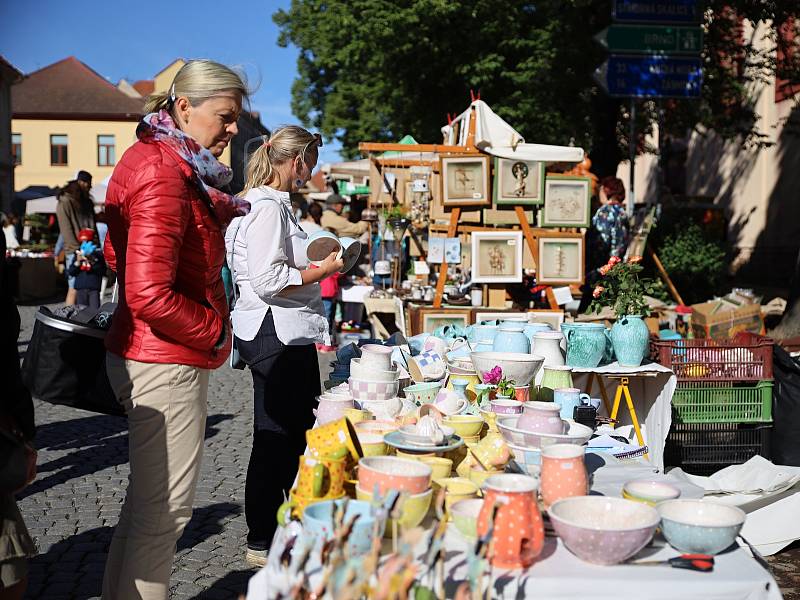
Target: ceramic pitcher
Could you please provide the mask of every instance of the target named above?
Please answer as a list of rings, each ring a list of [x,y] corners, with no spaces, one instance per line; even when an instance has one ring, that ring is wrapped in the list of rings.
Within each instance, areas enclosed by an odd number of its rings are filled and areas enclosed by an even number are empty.
[[[566,364],[573,367],[594,368],[598,366],[603,358],[607,342],[605,332],[605,325],[598,323],[566,323],[562,325],[567,341],[567,349]]]
[[[552,402],[542,402],[535,401],[523,403],[523,414],[518,419],[516,427],[522,430],[535,433],[558,434],[563,434],[566,428],[565,423],[560,416],[561,406]]]
[[[552,402],[554,399],[554,389],[567,388],[573,387],[573,382],[571,372],[571,367],[565,366],[551,366],[543,368],[544,374],[541,381],[537,399],[546,402]]]
[[[584,461],[585,447],[569,444],[552,444],[541,449],[541,490],[543,503],[546,508],[558,500],[569,497],[588,495],[588,477]]]
[[[534,345],[534,337],[536,333],[544,332],[548,332],[552,331],[551,327],[547,324],[543,323],[526,323],[524,327],[524,333],[528,338],[533,349]]]
[[[503,352],[529,354],[530,350],[530,343],[524,332],[525,323],[517,321],[504,321],[500,325],[494,338],[493,347],[493,351],[498,352]]]
[[[616,357],[619,362],[620,366],[639,367],[648,349],[649,331],[641,316],[637,315],[628,315],[617,319],[610,331],[610,337]]]
[[[536,355],[544,357],[543,368],[565,365],[565,357],[560,345],[564,337],[561,332],[549,331],[551,332],[538,332],[533,335],[533,346],[532,353]],[[536,385],[541,385],[544,374],[542,368],[536,375],[535,380]]]
[[[544,543],[544,532],[543,521],[536,502],[538,483],[536,479],[524,475],[510,474],[499,474],[488,477],[483,485],[484,493],[484,501],[478,517],[477,533],[481,537],[489,531],[491,517],[494,513],[494,527],[489,555],[489,560],[494,567],[512,569],[522,569],[531,566],[542,550]]]
[[[591,400],[590,395],[580,392],[579,388],[556,388],[554,391],[554,403],[560,406],[560,415],[562,419],[573,419],[574,411],[575,407],[581,404],[589,404]]]

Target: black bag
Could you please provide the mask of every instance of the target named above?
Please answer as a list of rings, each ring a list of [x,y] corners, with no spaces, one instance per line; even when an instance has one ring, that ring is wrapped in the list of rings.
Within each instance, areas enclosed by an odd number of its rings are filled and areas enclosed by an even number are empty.
[[[782,348],[776,344],[774,348],[773,362],[774,378],[773,403],[773,414],[774,426],[771,445],[772,461],[776,464],[792,466],[800,466],[800,362],[792,357]]]
[[[32,396],[47,403],[70,406],[88,411],[121,416],[125,415],[124,409],[117,400],[109,383],[105,367],[106,350],[104,344],[105,330],[90,323],[81,322],[56,316],[46,307],[40,307],[37,313],[33,332],[22,367],[22,377]]]

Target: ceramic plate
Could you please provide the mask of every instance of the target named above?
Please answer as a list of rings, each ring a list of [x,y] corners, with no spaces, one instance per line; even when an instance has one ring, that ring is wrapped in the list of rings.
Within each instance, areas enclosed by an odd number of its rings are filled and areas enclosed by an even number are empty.
[[[438,453],[451,451],[463,445],[463,439],[459,436],[455,434],[449,437],[446,445],[423,444],[410,442],[406,436],[400,431],[394,431],[384,435],[384,441],[389,445],[397,449],[408,452],[433,452]]]

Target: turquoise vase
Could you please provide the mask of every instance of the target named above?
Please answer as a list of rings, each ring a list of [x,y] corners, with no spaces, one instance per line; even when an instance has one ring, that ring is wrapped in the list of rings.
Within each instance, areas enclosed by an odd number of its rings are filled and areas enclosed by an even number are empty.
[[[605,325],[597,323],[571,323],[566,329],[565,333],[567,341],[567,347],[566,364],[571,367],[594,368],[598,366],[603,358],[605,352],[607,340],[605,333]],[[562,332],[564,328],[566,324],[562,324]]]
[[[632,367],[639,367],[647,351],[649,339],[649,331],[647,326],[640,315],[627,315],[617,319],[610,331],[610,337],[617,360],[621,366]]]
[[[530,343],[524,332],[525,322],[519,322],[505,321],[499,326],[493,342],[493,351],[498,352],[517,353],[526,354],[530,353]]]

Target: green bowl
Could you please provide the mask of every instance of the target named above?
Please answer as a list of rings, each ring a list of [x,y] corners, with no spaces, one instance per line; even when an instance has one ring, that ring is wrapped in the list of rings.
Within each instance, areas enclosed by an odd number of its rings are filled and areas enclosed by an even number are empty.
[[[477,498],[473,498],[456,501],[450,508],[450,514],[452,518],[452,522],[461,535],[468,540],[473,540],[477,539],[477,526],[478,516],[483,505],[483,499]]]

